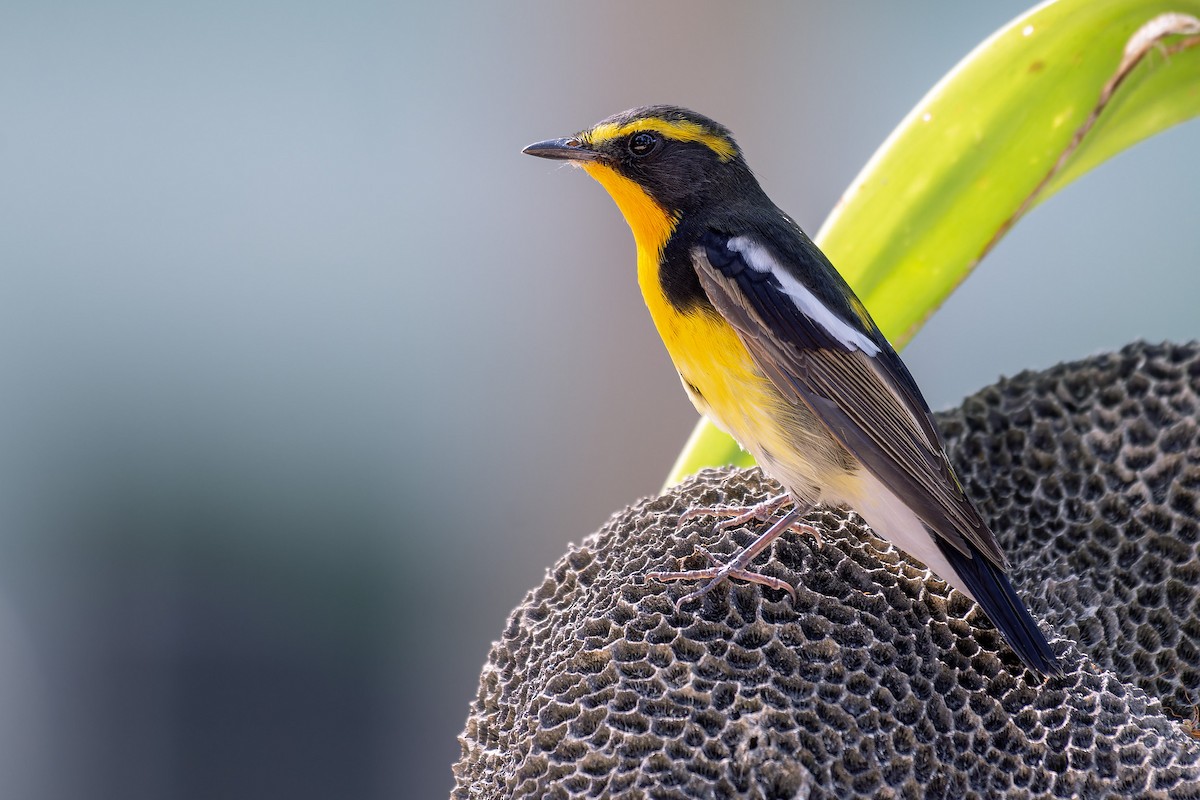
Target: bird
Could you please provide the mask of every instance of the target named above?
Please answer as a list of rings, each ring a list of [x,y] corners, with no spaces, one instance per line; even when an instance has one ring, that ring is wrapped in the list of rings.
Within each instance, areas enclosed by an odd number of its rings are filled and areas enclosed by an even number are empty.
[[[957,477],[929,408],[911,374],[843,277],[805,231],[764,192],[728,128],[694,111],[671,105],[650,105],[615,114],[572,136],[536,142],[522,149],[528,155],[567,162],[583,169],[609,192],[635,237],[637,282],[657,330],[694,406],[754,457],[764,473],[780,483],[785,493],[755,508],[723,510],[730,523],[770,522],[753,542],[725,563],[701,548],[711,565],[708,569],[648,572],[646,577],[665,581],[703,580],[703,585],[680,601],[695,600],[731,578],[793,591],[787,581],[750,570],[750,562],[791,528],[813,530],[802,521],[817,504],[854,509],[874,531],[980,605],[1024,665],[1041,677],[1063,674],[1061,664],[1008,579],[1006,557]]]

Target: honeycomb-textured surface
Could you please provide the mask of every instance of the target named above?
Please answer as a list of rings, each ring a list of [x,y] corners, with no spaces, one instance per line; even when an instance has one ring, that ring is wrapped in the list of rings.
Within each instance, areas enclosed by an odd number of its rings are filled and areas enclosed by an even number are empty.
[[[1117,353],[1000,381],[939,418],[961,477],[1013,562],[1012,578],[1068,671],[1041,684],[1024,669],[974,604],[870,534],[853,513],[818,508],[807,520],[822,532],[820,543],[804,533],[784,536],[754,566],[797,586],[796,598],[754,585],[726,584],[680,611],[674,601],[695,586],[646,581],[647,570],[705,566],[694,546],[730,555],[753,536],[744,528],[713,535],[711,519],[675,523],[688,507],[756,503],[779,490],[757,471],[706,471],[669,494],[632,506],[563,557],[514,613],[485,666],[461,742],[454,798],[1200,798],[1200,744],[1185,725],[1200,686],[1200,437],[1200,345],[1132,345]]]

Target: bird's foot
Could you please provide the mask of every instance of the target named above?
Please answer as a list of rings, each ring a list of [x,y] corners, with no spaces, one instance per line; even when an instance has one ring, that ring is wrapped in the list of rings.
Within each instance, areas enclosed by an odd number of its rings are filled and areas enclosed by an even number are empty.
[[[795,501],[790,494],[785,492],[752,506],[721,506],[692,508],[682,513],[677,520],[677,529],[689,521],[701,517],[727,517],[712,529],[718,532],[753,521],[768,522],[782,506]]]
[[[765,575],[748,569],[749,564],[777,538],[793,527],[818,535],[814,528],[799,523],[802,514],[807,508],[795,507],[774,522],[753,541],[727,562],[722,562],[702,545],[695,547],[712,565],[703,569],[675,571],[654,571],[646,573],[646,578],[660,581],[693,580],[706,581],[697,590],[682,597],[675,603],[677,608],[702,597],[728,579],[736,578],[774,589],[787,591],[795,599],[795,589],[791,584],[779,578]],[[717,524],[715,531],[753,520],[765,520],[791,497],[785,494],[748,509],[733,509],[733,519]],[[696,510],[699,511],[716,511],[718,516],[730,516],[725,509]]]

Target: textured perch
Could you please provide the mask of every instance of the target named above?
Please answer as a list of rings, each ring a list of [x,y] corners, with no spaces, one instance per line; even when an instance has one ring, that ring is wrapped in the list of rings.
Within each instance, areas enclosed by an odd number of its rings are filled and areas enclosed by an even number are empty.
[[[691,506],[753,503],[779,491],[757,471],[707,471],[674,491],[628,508],[566,555],[513,613],[485,668],[461,741],[454,798],[952,798],[1103,797],[1200,798],[1200,742],[1185,730],[1200,689],[1200,345],[1134,345],[1116,353],[1004,380],[938,417],[961,477],[1013,563],[1012,579],[1063,661],[1068,675],[1038,684],[971,602],[870,534],[855,515],[823,508],[809,517],[823,537],[786,536],[755,565],[796,585],[797,597],[736,582],[677,612],[673,602],[692,587],[645,581],[647,570],[703,565],[693,554],[696,543],[730,555],[751,538],[744,528],[711,537],[711,520],[694,520],[676,532],[677,516]]]

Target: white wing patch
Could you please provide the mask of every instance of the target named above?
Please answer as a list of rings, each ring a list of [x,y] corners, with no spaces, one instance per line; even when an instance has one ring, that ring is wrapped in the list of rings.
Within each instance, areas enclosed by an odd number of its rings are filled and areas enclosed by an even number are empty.
[[[823,328],[831,337],[850,350],[858,350],[869,356],[878,355],[880,348],[872,340],[839,317],[818,300],[816,296],[779,265],[767,250],[749,237],[741,236],[728,240],[727,247],[741,254],[748,265],[757,272],[773,275],[783,291],[795,304],[800,312]]]

